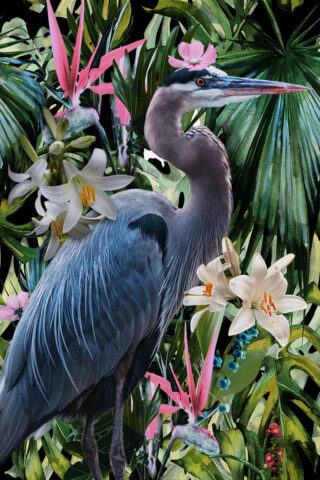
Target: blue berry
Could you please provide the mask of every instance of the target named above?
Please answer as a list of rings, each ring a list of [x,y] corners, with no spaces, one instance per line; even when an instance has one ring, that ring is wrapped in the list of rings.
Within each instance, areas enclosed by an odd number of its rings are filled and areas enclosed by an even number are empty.
[[[226,378],[222,377],[220,377],[218,383],[219,385],[222,390],[227,390],[229,388],[230,384],[230,380]]]
[[[219,413],[225,413],[229,412],[229,406],[225,404],[223,404],[221,403],[218,408]]]
[[[242,350],[237,349],[233,351],[232,354],[235,358],[240,359],[244,359],[246,356],[246,352],[243,350]]]
[[[232,345],[235,347],[241,348],[243,345],[243,341],[242,341],[238,338],[237,338],[233,341]]]
[[[234,372],[236,372],[238,370],[239,366],[240,365],[236,362],[232,360],[231,360],[227,363],[227,367]]]
[[[249,329],[250,333],[251,336],[256,337],[259,335],[259,330],[253,327]]]
[[[221,368],[223,362],[221,357],[218,357],[214,356],[213,367],[220,368]]]
[[[250,343],[251,339],[251,336],[245,333],[241,333],[239,336],[240,340],[243,342],[248,343],[246,344]]]

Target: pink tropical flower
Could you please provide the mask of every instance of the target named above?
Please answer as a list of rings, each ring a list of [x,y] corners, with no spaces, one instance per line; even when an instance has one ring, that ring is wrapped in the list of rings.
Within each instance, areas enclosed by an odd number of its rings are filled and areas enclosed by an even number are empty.
[[[277,435],[280,434],[280,429],[279,425],[275,422],[271,422],[273,423],[270,423],[269,428],[270,428],[272,433]]]
[[[274,465],[275,462],[274,457],[271,453],[267,453],[265,456],[265,459],[268,466],[270,466]]]
[[[0,306],[0,319],[8,321],[13,321],[17,320],[21,317],[22,313],[26,306],[29,298],[28,292],[19,292],[18,296],[14,295],[8,296],[7,301],[7,306]]]
[[[99,67],[97,68],[91,68],[96,52],[99,46],[100,39],[86,67],[79,72],[84,15],[84,0],[81,0],[81,6],[79,26],[70,70],[66,51],[62,36],[53,10],[51,5],[50,0],[47,1],[50,34],[52,45],[52,49],[54,61],[58,79],[65,95],[69,97],[73,105],[79,105],[79,98],[81,93],[87,88],[101,95],[106,94],[115,94],[112,83],[107,83],[95,86],[91,85],[113,64],[113,60],[119,61],[124,56],[126,51],[129,52],[143,44],[146,39],[139,40],[123,47],[118,48],[107,53],[101,57]]]
[[[208,67],[215,62],[217,56],[217,52],[215,48],[210,44],[204,54],[204,45],[199,41],[195,41],[189,44],[184,42],[180,43],[178,47],[178,51],[180,55],[184,60],[176,59],[170,56],[168,61],[170,65],[176,68],[187,68],[191,71],[197,70],[201,70]]]
[[[164,378],[149,372],[145,373],[145,377],[149,378],[156,388],[160,384],[160,389],[166,393],[178,406],[174,406],[165,404],[160,405],[159,413],[163,413],[172,414],[181,409],[183,409],[188,415],[188,423],[193,426],[197,416],[202,416],[202,411],[204,408],[208,398],[212,376],[214,355],[216,342],[216,334],[214,334],[206,356],[202,370],[201,369],[200,379],[196,391],[188,349],[187,335],[185,327],[185,354],[187,370],[187,374],[189,387],[189,395],[183,391],[181,385],[172,369],[173,376],[179,391],[173,391],[170,382]],[[146,434],[149,439],[153,438],[157,429],[158,418],[155,417],[148,427]]]

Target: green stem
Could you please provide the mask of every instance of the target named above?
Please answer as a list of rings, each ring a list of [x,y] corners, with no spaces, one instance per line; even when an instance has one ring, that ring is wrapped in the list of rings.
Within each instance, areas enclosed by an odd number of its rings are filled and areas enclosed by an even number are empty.
[[[161,480],[161,476],[165,468],[165,466],[169,458],[171,450],[173,443],[175,440],[174,435],[169,442],[166,449],[163,459],[160,469],[156,478],[156,480]]]
[[[239,458],[235,456],[226,454],[217,454],[219,455],[215,455],[212,457],[210,458],[229,458],[240,462],[241,463],[242,463],[257,473],[262,480],[267,480],[267,478],[262,471],[259,470],[259,469],[249,462],[245,460]]]
[[[226,422],[228,425],[230,430],[232,430],[234,428],[229,417],[228,413],[226,411],[224,414],[224,419],[225,417]]]

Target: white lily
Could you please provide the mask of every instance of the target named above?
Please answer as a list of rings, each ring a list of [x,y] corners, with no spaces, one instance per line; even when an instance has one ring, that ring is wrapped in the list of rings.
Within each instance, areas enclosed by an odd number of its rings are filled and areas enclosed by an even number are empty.
[[[78,222],[81,216],[84,207],[90,207],[97,212],[112,220],[116,219],[117,213],[115,205],[112,199],[104,192],[117,190],[126,186],[132,181],[134,177],[126,175],[117,175],[105,177],[103,175],[106,168],[106,155],[104,151],[96,148],[93,153],[87,165],[81,171],[69,161],[64,160],[63,164],[68,181],[68,183],[61,185],[44,187],[43,192],[46,198],[57,203],[70,203],[63,226],[63,233],[70,232]]]
[[[226,300],[236,297],[229,287],[227,279],[224,272],[231,266],[228,263],[222,264],[221,260],[224,256],[220,256],[211,261],[207,266],[203,265],[200,265],[197,270],[197,277],[206,285],[193,287],[186,292],[187,295],[184,297],[183,304],[187,306],[196,305],[207,305],[207,307],[195,313],[191,320],[191,331],[194,331],[200,319],[205,312],[210,311],[214,312],[223,310],[226,305]]]
[[[40,221],[33,217],[32,219],[36,227],[33,231],[36,235],[43,235],[50,227],[51,233],[49,242],[44,259],[46,261],[51,260],[58,250],[60,245],[60,241],[62,237],[63,225],[71,204],[46,201],[45,204],[46,211],[42,219]],[[79,221],[75,226],[68,234],[71,238],[80,239],[90,233],[92,227],[87,224],[92,223],[98,220],[98,218],[90,219],[82,216]]]
[[[304,309],[308,306],[301,297],[292,295],[285,295],[287,288],[287,282],[275,264],[273,267],[273,271],[269,272],[264,260],[260,254],[255,254],[252,267],[252,275],[241,275],[231,279],[229,283],[230,289],[243,301],[243,305],[234,319],[229,329],[229,335],[235,335],[248,329],[254,325],[256,321],[264,328],[272,334],[282,347],[288,344],[290,333],[290,328],[288,320],[281,314]]]
[[[47,180],[44,173],[48,173],[47,168],[47,162],[43,159],[39,159],[24,173],[16,173],[11,170],[9,165],[8,176],[9,174],[10,179],[18,183],[13,188],[10,193],[8,199],[8,205],[10,206],[14,199],[25,196],[28,193],[34,189],[38,188],[38,193],[35,205],[36,210],[39,215],[44,215],[45,213],[41,203],[40,199],[43,194],[43,187],[47,184]]]

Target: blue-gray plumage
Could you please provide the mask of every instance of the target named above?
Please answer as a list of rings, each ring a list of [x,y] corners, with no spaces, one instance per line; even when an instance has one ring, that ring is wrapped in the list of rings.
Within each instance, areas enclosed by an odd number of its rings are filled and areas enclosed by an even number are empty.
[[[227,234],[232,207],[231,179],[226,152],[222,143],[206,127],[199,127],[183,134],[180,124],[181,114],[197,107],[221,106],[232,101],[241,101],[266,93],[297,91],[304,88],[291,85],[229,77],[220,70],[211,67],[200,72],[183,69],[172,74],[154,96],[148,109],[145,126],[145,136],[152,150],[185,172],[190,180],[190,198],[184,209],[178,209],[164,196],[156,192],[130,190],[113,195],[118,213],[117,220],[100,222],[88,236],[80,240],[67,240],[48,267],[32,295],[17,328],[9,349],[0,382],[0,464],[26,438],[39,429],[41,433],[55,417],[69,418],[80,417],[87,421],[82,444],[85,458],[94,478],[101,480],[93,428],[94,421],[109,408],[115,406],[115,422],[110,457],[116,480],[123,479],[125,460],[122,446],[121,419],[123,402],[143,376],[156,352],[169,321],[181,306],[184,292],[196,283],[196,269],[202,263],[206,263],[219,254],[222,237]]]

